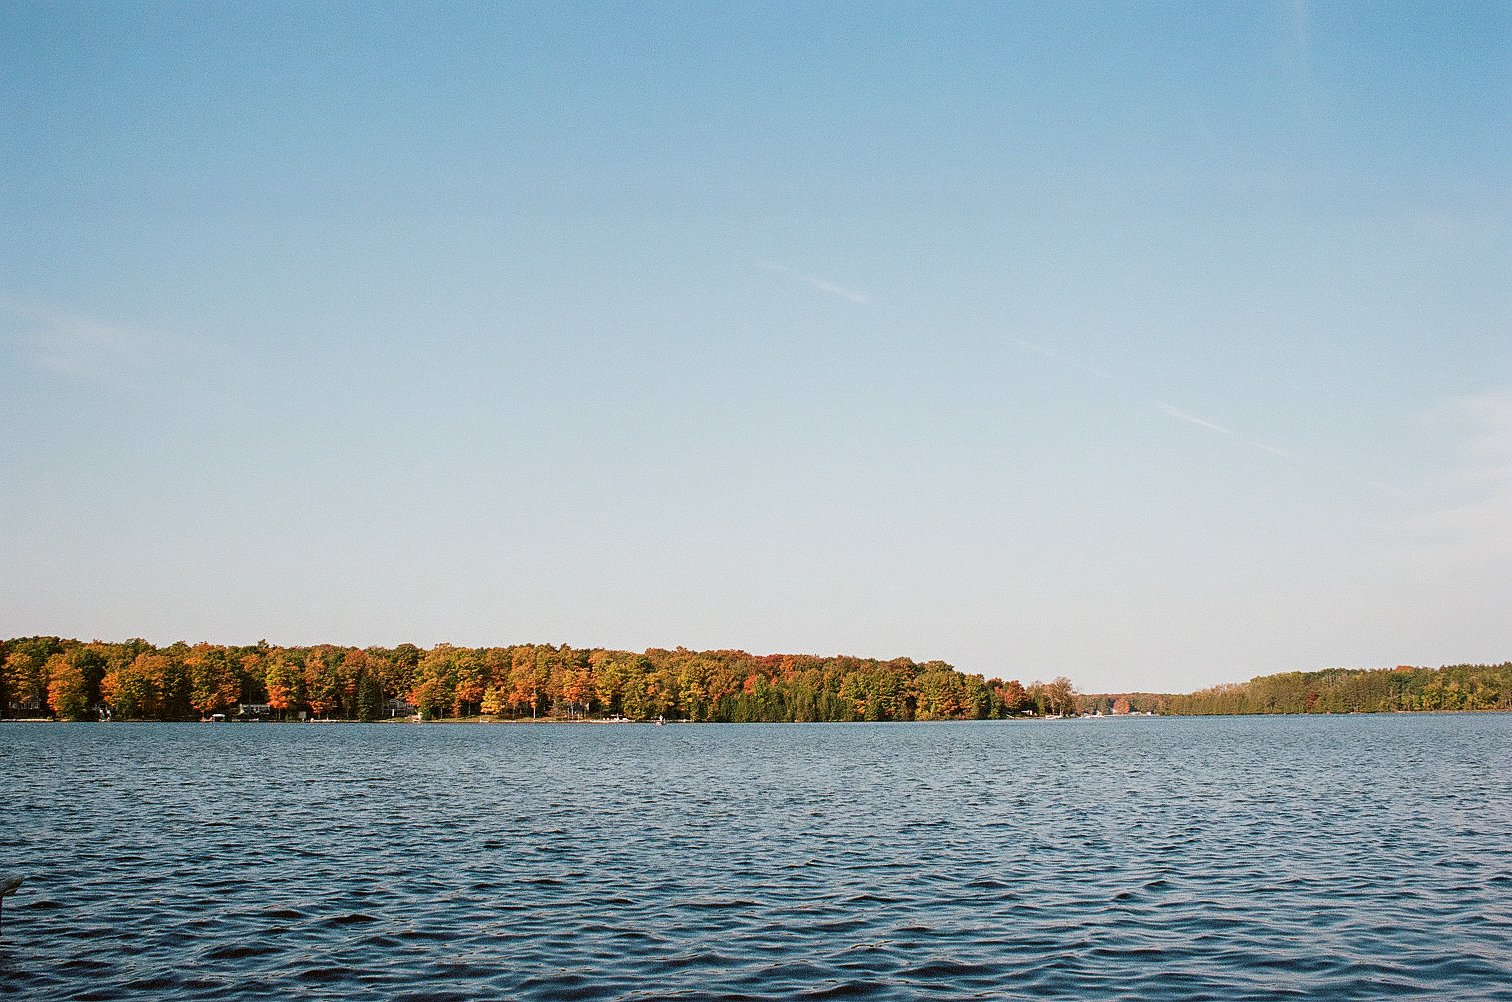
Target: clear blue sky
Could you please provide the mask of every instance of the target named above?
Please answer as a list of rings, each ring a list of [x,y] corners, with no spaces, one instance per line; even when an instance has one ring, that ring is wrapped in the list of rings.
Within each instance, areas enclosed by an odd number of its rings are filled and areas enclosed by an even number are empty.
[[[22,3],[0,9],[0,633],[224,642],[671,645],[946,659],[964,670],[1027,680],[1067,674],[1083,689],[1181,689],[1286,669],[1512,659],[1512,6],[1502,3],[421,5]]]

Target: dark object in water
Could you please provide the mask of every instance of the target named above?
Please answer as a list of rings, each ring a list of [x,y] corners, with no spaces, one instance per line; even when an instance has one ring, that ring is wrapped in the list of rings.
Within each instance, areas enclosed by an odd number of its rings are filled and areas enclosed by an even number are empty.
[[[3,928],[3,901],[5,897],[15,893],[22,883],[24,879],[18,876],[0,875],[0,928]]]

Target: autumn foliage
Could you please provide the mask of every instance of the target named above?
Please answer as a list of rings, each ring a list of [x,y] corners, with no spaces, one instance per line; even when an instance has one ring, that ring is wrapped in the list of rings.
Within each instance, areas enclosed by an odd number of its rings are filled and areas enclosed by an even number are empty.
[[[795,655],[754,655],[741,651],[648,650],[643,653],[542,644],[470,649],[443,643],[427,650],[412,646],[357,649],[325,645],[303,648],[174,644],[160,649],[142,640],[91,644],[46,637],[0,641],[5,687],[0,693],[7,715],[52,715],[73,720],[107,713],[116,719],[195,719],[215,713],[232,713],[239,704],[266,704],[274,717],[305,716],[338,719],[379,719],[407,702],[426,717],[572,718],[613,717],[707,721],[831,721],[977,719],[1009,716],[1039,708],[1036,687],[960,673],[946,663]]]
[[[1512,709],[1512,664],[1282,673],[1188,694],[1078,694],[1066,677],[1028,683],[961,673],[945,662],[785,654],[755,655],[737,650],[652,649],[643,652],[537,644],[469,649],[452,645],[377,647],[174,644],[160,648],[138,638],[114,644],[32,636],[0,641],[0,715],[89,719],[191,720],[217,713],[233,714],[240,703],[265,705],[275,719],[300,716],[370,721],[415,709],[426,718],[568,719],[613,717],[707,721],[887,721],[991,719],[1023,715],[1147,712],[1170,714],[1299,713]]]

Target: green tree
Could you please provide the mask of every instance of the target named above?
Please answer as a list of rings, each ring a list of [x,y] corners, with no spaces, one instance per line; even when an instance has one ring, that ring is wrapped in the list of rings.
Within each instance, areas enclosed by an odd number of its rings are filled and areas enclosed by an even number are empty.
[[[386,701],[381,680],[376,675],[364,672],[358,676],[356,687],[356,715],[358,720],[368,722],[379,720],[383,717]]]

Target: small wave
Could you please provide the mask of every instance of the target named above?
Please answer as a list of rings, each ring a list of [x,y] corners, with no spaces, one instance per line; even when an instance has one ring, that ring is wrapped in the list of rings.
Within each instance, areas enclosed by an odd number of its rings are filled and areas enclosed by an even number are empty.
[[[873,980],[853,980],[801,991],[794,994],[795,998],[817,1000],[834,999],[863,998],[888,994],[891,989],[887,984]]]
[[[1001,965],[992,965],[976,964],[950,960],[934,960],[897,972],[900,977],[918,980],[950,980],[968,978],[990,977],[1001,971]]]
[[[351,977],[351,973],[348,969],[328,966],[306,968],[299,971],[294,975],[299,981],[316,984],[333,984],[347,980]]]
[[[267,944],[245,943],[233,943],[220,945],[209,949],[202,955],[204,959],[211,961],[232,961],[271,954],[278,952],[278,948]]]
[[[519,997],[548,1002],[581,1002],[588,999],[612,997],[608,985],[602,982],[569,972],[562,972],[554,974],[530,977],[515,986],[515,994]]]
[[[352,913],[330,917],[322,923],[327,926],[340,927],[374,923],[380,920],[374,916],[363,913]]]

